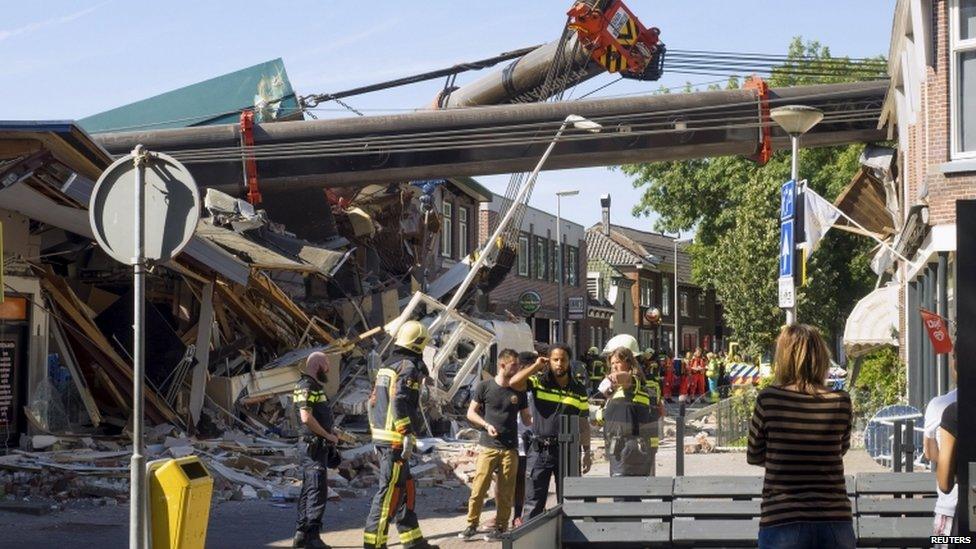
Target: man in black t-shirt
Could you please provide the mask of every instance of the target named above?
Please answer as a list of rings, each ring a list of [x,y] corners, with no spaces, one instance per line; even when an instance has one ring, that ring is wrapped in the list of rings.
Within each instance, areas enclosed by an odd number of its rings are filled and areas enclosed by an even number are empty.
[[[497,512],[494,531],[488,535],[489,540],[497,537],[506,530],[512,508],[518,460],[518,415],[522,413],[523,423],[531,423],[525,391],[518,391],[510,386],[509,380],[519,370],[518,353],[510,349],[499,352],[497,372],[494,378],[482,381],[476,386],[467,414],[467,419],[474,425],[482,429],[479,442],[480,450],[476,464],[476,470],[468,506],[468,527],[458,536],[464,539],[470,539],[476,535],[483,503],[494,473],[498,475],[496,495]]]

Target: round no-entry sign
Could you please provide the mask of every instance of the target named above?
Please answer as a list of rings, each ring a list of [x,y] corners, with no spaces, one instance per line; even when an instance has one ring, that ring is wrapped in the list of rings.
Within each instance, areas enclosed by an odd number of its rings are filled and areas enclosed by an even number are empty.
[[[146,260],[165,262],[177,256],[193,235],[200,216],[200,202],[198,189],[188,169],[167,154],[147,152],[143,168],[144,192],[143,196],[144,254]],[[138,232],[135,223],[136,210],[135,201],[137,171],[133,155],[129,154],[113,162],[99,178],[93,191],[89,209],[91,226],[97,243],[114,259],[128,265],[136,265]]]

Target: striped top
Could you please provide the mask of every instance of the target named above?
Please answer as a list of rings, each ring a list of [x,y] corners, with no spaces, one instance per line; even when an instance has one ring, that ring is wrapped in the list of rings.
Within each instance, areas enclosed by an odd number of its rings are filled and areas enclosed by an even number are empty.
[[[801,521],[852,521],[851,505],[846,493],[843,456],[849,448],[852,416],[850,396],[845,391],[834,391],[813,395],[771,386],[761,391],[758,395],[750,426],[747,459],[748,463],[765,467],[760,527]]]

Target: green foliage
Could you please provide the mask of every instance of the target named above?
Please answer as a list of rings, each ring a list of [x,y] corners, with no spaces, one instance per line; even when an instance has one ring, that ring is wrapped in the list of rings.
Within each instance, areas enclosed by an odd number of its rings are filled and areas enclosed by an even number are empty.
[[[771,347],[784,315],[777,305],[778,214],[780,185],[790,177],[790,152],[781,150],[763,167],[741,157],[723,157],[622,166],[622,172],[633,177],[634,187],[643,189],[642,201],[633,208],[634,215],[659,214],[656,229],[670,232],[696,230],[696,239],[692,245],[693,275],[698,284],[714,287],[724,306],[725,323],[733,329],[748,354],[760,355]],[[804,322],[819,326],[828,339],[843,330],[843,322],[855,302],[873,287],[868,254],[873,245],[869,239],[831,230],[808,262],[808,286],[798,291],[798,317]],[[811,188],[832,201],[856,173],[862,145],[800,150],[800,176],[808,180]],[[773,87],[853,80],[841,74],[835,77],[813,79],[784,72],[794,65],[820,67],[833,58],[828,48],[796,37],[789,47],[789,61],[768,80]],[[738,87],[738,80],[730,80],[729,87]],[[800,57],[816,59],[800,62]]]
[[[875,351],[869,354],[864,358],[855,384],[850,390],[855,416],[859,418],[868,419],[879,409],[885,406],[904,402],[904,397],[907,381],[906,369],[901,361],[895,348],[888,346]]]

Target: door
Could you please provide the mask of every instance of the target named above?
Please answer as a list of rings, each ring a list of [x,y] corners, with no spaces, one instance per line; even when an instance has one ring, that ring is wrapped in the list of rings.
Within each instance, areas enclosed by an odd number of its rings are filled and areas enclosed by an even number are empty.
[[[26,432],[26,419],[21,408],[26,404],[25,399],[29,350],[29,336],[28,309],[26,298],[15,296],[7,296],[4,303],[0,304],[0,444],[9,445],[17,445],[19,433]]]

